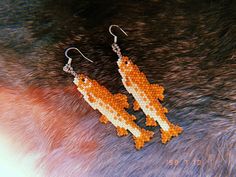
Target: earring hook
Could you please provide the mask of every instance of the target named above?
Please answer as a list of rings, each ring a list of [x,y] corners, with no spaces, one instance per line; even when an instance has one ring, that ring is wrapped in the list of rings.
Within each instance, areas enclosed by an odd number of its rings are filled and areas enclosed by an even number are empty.
[[[112,27],[116,27],[120,29],[127,37],[128,35],[122,28],[117,25],[110,25],[109,30],[110,34],[114,37],[114,43],[117,43],[117,36],[112,33]]]
[[[68,52],[73,49],[78,51],[82,56],[84,58],[89,61],[93,63],[93,61],[84,56],[84,55],[78,48],[74,47],[72,47],[68,48],[65,52],[65,56],[70,60],[68,60],[68,64],[71,64],[72,60],[72,58],[68,56]]]
[[[71,67],[72,58],[68,56],[68,52],[73,49],[73,50],[77,50],[82,56],[84,58],[89,61],[93,63],[93,61],[84,56],[84,55],[78,48],[74,47],[72,47],[68,48],[65,52],[65,55],[67,59],[68,57],[68,62],[63,68],[64,71],[71,74],[75,77],[77,77],[77,75],[75,71],[74,72],[72,65]]]

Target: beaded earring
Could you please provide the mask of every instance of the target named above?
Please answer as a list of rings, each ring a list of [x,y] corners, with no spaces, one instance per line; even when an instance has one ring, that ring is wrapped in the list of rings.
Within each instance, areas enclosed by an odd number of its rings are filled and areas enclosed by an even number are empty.
[[[110,122],[116,127],[118,136],[124,136],[128,134],[128,130],[133,134],[133,138],[135,143],[135,146],[138,150],[144,146],[144,143],[150,141],[150,140],[154,133],[141,128],[133,121],[137,118],[133,115],[131,115],[124,109],[129,107],[129,104],[127,100],[127,96],[123,94],[119,93],[113,95],[109,90],[102,86],[96,81],[91,79],[83,74],[76,74],[71,65],[72,59],[67,55],[68,51],[72,49],[76,50],[86,59],[91,62],[93,61],[84,56],[76,47],[70,47],[65,52],[65,56],[69,59],[67,64],[63,68],[64,71],[73,75],[74,77],[74,83],[77,87],[78,91],[82,94],[86,102],[95,110],[97,109],[102,115],[99,120],[105,124]]]
[[[119,72],[122,78],[122,82],[127,91],[133,96],[135,100],[133,105],[133,109],[137,111],[141,108],[146,116],[146,126],[157,126],[157,121],[160,126],[161,136],[162,143],[166,144],[165,143],[175,136],[178,136],[183,130],[182,128],[169,122],[165,114],[169,111],[161,105],[158,99],[162,101],[164,97],[163,93],[165,89],[157,84],[150,84],[146,77],[144,73],[139,70],[138,66],[133,63],[127,56],[122,56],[119,46],[117,44],[117,36],[111,32],[112,27],[118,27],[127,37],[127,34],[117,25],[112,25],[109,27],[109,31],[112,36],[114,36],[114,42],[112,46],[113,51],[118,55],[118,59],[117,63],[119,68]]]

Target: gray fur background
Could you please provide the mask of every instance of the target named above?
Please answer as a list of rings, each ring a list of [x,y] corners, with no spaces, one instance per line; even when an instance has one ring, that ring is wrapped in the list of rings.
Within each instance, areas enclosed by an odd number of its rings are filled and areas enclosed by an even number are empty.
[[[206,177],[233,177],[236,173],[236,53],[236,1],[198,1],[192,0],[164,1],[160,0],[140,1],[131,0],[127,1],[108,1],[62,0],[58,1],[46,0],[30,0],[26,1],[2,0],[0,4],[0,54],[1,122],[0,126],[24,145],[27,149],[25,153],[30,151],[41,152],[43,156],[38,163],[38,169],[44,168],[48,177],[181,177],[189,177],[193,176]],[[113,39],[107,28],[112,24],[120,25],[128,34],[128,38],[118,30],[113,30],[118,36],[118,43],[123,53],[131,58],[147,76],[150,82],[162,85],[165,89],[165,98],[162,104],[168,108],[169,112],[167,116],[170,121],[181,126],[184,130],[182,134],[165,145],[161,144],[159,128],[146,128],[155,132],[154,138],[139,151],[135,149],[131,135],[121,138],[116,135],[115,127],[110,124],[104,125],[98,121],[100,114],[92,109],[82,98],[72,83],[73,77],[63,72],[62,68],[67,61],[64,55],[65,49],[71,46],[76,46],[95,63],[88,62],[75,52],[69,52],[73,60],[72,65],[77,71],[97,80],[101,84],[105,86],[113,93],[121,92],[127,94],[121,82],[116,63],[117,57],[112,51],[111,46]],[[141,112],[133,112],[131,108],[129,112],[135,114],[138,118],[137,123],[143,128],[145,115]],[[133,101],[130,94],[129,101]]]

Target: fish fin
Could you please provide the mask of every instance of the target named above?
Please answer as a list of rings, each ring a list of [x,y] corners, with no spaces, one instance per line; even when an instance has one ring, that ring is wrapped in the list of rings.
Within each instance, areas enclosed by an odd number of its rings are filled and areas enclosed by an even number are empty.
[[[131,120],[136,120],[137,118],[133,115],[131,115]]]
[[[109,121],[106,116],[102,115],[99,119],[100,122],[106,124],[109,122]]]
[[[140,109],[139,103],[135,100],[133,104],[133,108],[136,112],[137,111]]]
[[[168,113],[168,109],[165,107],[163,107],[163,111],[164,113]]]
[[[117,126],[116,129],[117,127],[117,135],[120,136],[124,136],[128,135],[128,131],[125,129],[121,127]]]
[[[144,146],[145,142],[146,142],[150,141],[154,134],[154,132],[143,129],[141,129],[141,135],[138,137],[133,136],[133,137],[135,144],[136,149],[139,150]]]
[[[116,100],[120,103],[122,107],[127,108],[129,107],[128,99],[126,95],[119,93],[118,93],[114,95],[115,100]]]
[[[149,116],[147,116],[146,119],[146,126],[157,126],[158,125],[156,121],[152,118]]]
[[[183,130],[183,128],[176,125],[170,124],[170,127],[168,131],[164,131],[161,127],[160,131],[161,129],[161,139],[163,144],[167,144],[165,143],[167,142],[173,137],[177,137]]]
[[[157,98],[158,99],[162,101],[163,101],[164,97],[163,91],[164,93],[164,87],[161,86],[157,84],[151,84],[151,86],[152,90]]]

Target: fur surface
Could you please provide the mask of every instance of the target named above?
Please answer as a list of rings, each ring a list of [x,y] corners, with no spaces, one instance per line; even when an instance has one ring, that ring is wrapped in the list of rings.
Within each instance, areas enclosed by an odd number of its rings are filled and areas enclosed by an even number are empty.
[[[232,1],[141,1],[69,1],[61,0],[57,2],[49,0],[43,0],[17,1],[5,0],[0,2],[0,102],[0,124],[1,132],[17,144],[12,145],[24,154],[34,153],[40,155],[35,162],[36,169],[42,170],[47,177],[170,177],[207,176],[211,177],[218,176],[233,177],[236,173],[236,72],[235,68],[236,54],[235,48],[236,34],[236,3]],[[118,42],[124,54],[131,58],[147,76],[152,83],[156,82],[165,87],[165,98],[162,104],[170,110],[167,116],[170,121],[181,126],[184,130],[182,134],[165,145],[161,144],[159,128],[147,128],[155,132],[154,138],[141,151],[136,151],[130,135],[122,138],[117,137],[115,128],[111,125],[102,125],[98,120],[100,114],[92,109],[81,97],[72,82],[74,78],[63,72],[62,68],[67,61],[64,55],[65,49],[70,46],[76,46],[89,58],[95,62],[91,64],[75,53],[69,52],[73,59],[72,64],[76,71],[86,74],[95,79],[114,93],[120,92],[127,94],[123,86],[116,65],[117,58],[111,49],[110,45],[113,41],[112,36],[107,32],[110,24],[118,24],[128,33],[129,37],[125,37],[117,30],[113,30],[118,36]],[[138,118],[137,123],[144,128],[144,114],[140,112],[134,112]],[[133,98],[129,95],[130,103]]]

